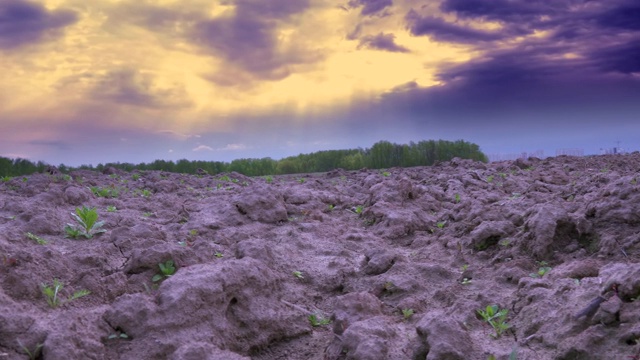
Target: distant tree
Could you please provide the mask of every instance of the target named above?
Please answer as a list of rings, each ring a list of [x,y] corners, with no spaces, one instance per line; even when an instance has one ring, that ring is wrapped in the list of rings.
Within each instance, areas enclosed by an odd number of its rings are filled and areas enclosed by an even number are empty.
[[[454,142],[442,140],[424,140],[417,143],[397,144],[386,141],[379,141],[370,148],[366,149],[328,150],[288,157],[280,160],[274,160],[270,158],[253,159],[245,158],[234,160],[230,163],[218,161],[190,161],[186,159],[182,159],[177,162],[162,160],[156,160],[148,164],[114,163],[98,164],[95,168],[91,165],[82,165],[76,169],[97,170],[101,171],[105,168],[111,166],[125,171],[142,170],[156,170],[195,174],[197,169],[202,169],[211,174],[234,171],[250,176],[257,176],[273,174],[283,174],[323,172],[338,168],[356,170],[365,167],[375,169],[395,167],[426,166],[433,165],[435,161],[446,161],[456,157],[465,158],[484,162],[488,161],[486,155],[481,152],[478,145],[460,140]],[[0,176],[14,176],[30,174],[34,172],[41,172],[46,168],[47,164],[43,162],[33,163],[24,159],[11,159],[0,157]],[[75,169],[60,163],[59,170],[64,173]]]
[[[276,168],[277,174],[289,174],[298,173],[300,172],[298,167],[293,159],[289,158],[287,159],[279,160]]]

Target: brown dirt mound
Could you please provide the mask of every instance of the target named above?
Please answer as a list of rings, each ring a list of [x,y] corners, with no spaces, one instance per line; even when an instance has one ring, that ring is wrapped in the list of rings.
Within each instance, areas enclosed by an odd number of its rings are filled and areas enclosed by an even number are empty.
[[[626,155],[522,160],[487,164],[457,159],[437,166],[403,169],[347,171],[254,179],[237,174],[191,176],[158,172],[100,174],[81,170],[70,174],[37,174],[0,183],[0,359],[55,359],[329,359],[486,359],[491,355],[503,360],[516,353],[518,359],[640,359],[640,153]],[[70,215],[80,206],[95,207],[106,232],[76,239],[65,237],[65,224],[76,222]],[[509,311],[503,320],[510,326],[499,335],[477,312],[493,305]],[[65,285],[58,293],[59,306],[50,307],[41,285],[52,286],[55,278]],[[162,277],[159,264],[169,266],[173,262],[176,274]],[[90,290],[90,295],[69,299],[79,290]]]

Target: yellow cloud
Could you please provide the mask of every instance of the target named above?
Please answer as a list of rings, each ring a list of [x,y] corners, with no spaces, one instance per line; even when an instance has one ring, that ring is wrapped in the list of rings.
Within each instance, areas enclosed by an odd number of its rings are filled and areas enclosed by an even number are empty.
[[[403,27],[402,10],[386,18],[360,18],[359,10],[346,11],[329,1],[311,0],[312,6],[305,12],[278,23],[275,31],[278,41],[277,56],[304,56],[304,60],[283,67],[290,74],[280,79],[260,79],[217,56],[215,51],[205,51],[185,37],[189,30],[189,16],[194,9],[207,10],[206,17],[213,18],[232,14],[235,6],[209,2],[153,1],[134,4],[124,1],[45,0],[47,9],[71,8],[79,13],[79,21],[65,29],[65,35],[53,43],[41,45],[38,49],[2,57],[0,63],[5,73],[14,74],[0,84],[0,97],[11,100],[0,105],[0,112],[34,117],[49,116],[70,121],[80,121],[74,115],[103,107],[114,114],[114,126],[134,126],[155,131],[165,129],[188,132],[195,127],[215,126],[220,129],[228,128],[226,116],[230,114],[261,114],[277,109],[290,110],[299,115],[324,111],[335,106],[347,106],[352,100],[362,96],[375,96],[403,83],[414,81],[423,86],[434,85],[434,67],[441,62],[467,60],[469,52],[464,47],[434,43],[423,37],[411,37]],[[359,22],[362,35],[375,35],[383,31],[394,34],[396,43],[410,50],[407,54],[365,49],[357,50],[358,41],[345,39]],[[142,77],[135,86],[133,79],[128,92],[118,87],[96,94],[96,88],[104,85],[105,79],[119,69],[136,69]],[[145,26],[132,21],[137,15],[128,16],[119,7],[152,5],[164,23]],[[149,97],[148,108],[132,108],[127,96]],[[171,104],[178,95],[180,104],[189,104],[178,109],[162,109],[162,101]]]

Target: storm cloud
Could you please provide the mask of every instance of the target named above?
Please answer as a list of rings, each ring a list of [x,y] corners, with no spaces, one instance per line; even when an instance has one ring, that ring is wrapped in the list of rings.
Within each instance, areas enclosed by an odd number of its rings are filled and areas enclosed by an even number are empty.
[[[389,7],[391,7],[393,3],[392,0],[352,0],[348,2],[350,7],[356,8],[362,6],[361,15],[370,16],[376,14],[384,14],[383,11]]]
[[[405,53],[411,51],[407,48],[402,46],[395,43],[395,34],[390,34],[380,33],[376,35],[370,35],[362,37],[358,46],[358,48],[366,48],[385,51],[394,52],[398,52]]]
[[[311,62],[318,59],[311,54],[293,44],[283,44],[278,38],[278,27],[292,20],[295,15],[304,11],[309,5],[308,0],[295,1],[281,0],[270,1],[252,0],[240,0],[235,3],[235,9],[232,14],[212,19],[205,19],[198,22],[189,36],[189,40],[211,52],[211,54],[226,60],[226,72],[233,72],[234,68],[245,71],[258,78],[274,80],[281,79],[290,75],[289,65]]]
[[[77,16],[73,11],[65,10],[48,11],[45,7],[40,4],[21,0],[3,0],[0,4],[0,49],[11,49],[41,42],[49,40],[60,35],[60,31],[65,27],[70,25],[77,21]]]
[[[170,88],[166,88],[160,87],[155,83],[152,75],[143,73],[137,70],[129,68],[120,68],[112,71],[98,79],[95,84],[92,93],[93,99],[100,102],[108,101],[123,105],[151,108],[165,108],[190,106],[190,103],[183,89],[178,87]]]
[[[416,12],[412,10],[407,14],[406,19],[409,31],[412,35],[416,36],[431,35],[435,40],[447,42],[474,43],[481,41],[494,41],[506,37],[499,32],[475,29],[467,26],[463,26],[448,22],[440,18],[429,16],[421,16]]]

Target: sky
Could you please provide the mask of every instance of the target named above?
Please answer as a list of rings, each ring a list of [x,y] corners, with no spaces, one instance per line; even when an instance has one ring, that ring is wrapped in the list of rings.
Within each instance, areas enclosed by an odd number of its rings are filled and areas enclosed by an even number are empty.
[[[167,0],[0,0],[0,156],[71,165],[182,159],[224,161],[242,158],[282,157],[323,150],[368,147],[381,140],[399,143],[432,139],[463,140],[478,144],[485,154],[498,155],[540,151],[548,157],[563,149],[577,149],[595,155],[602,149],[618,147],[628,151],[640,150],[640,2],[633,0]]]

